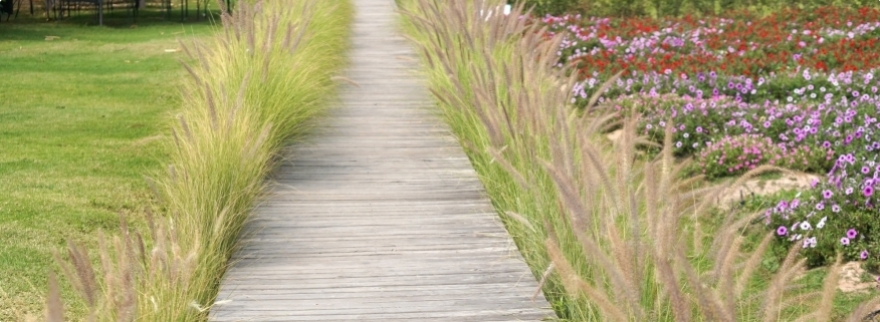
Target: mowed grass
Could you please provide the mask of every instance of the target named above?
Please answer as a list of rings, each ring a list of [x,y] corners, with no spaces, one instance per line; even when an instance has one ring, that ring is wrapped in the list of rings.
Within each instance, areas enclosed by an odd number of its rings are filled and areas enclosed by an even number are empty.
[[[177,39],[211,34],[210,22],[192,23],[164,22],[143,12],[136,28],[132,28],[125,17],[106,17],[109,27],[83,26],[92,23],[93,16],[84,15],[55,24],[19,18],[17,22],[0,24],[0,215],[0,321],[16,320],[26,314],[39,314],[43,308],[48,270],[57,268],[52,255],[53,251],[62,251],[68,239],[80,241],[94,249],[99,231],[118,232],[119,216],[132,216],[138,221],[143,210],[151,205],[153,198],[143,176],[160,171],[167,154],[163,145],[168,135],[171,112],[181,107],[179,88],[184,73],[178,61],[184,57],[183,53],[165,51],[179,47]],[[70,288],[65,285],[63,290],[71,317],[83,313]],[[49,41],[46,36],[59,37]]]

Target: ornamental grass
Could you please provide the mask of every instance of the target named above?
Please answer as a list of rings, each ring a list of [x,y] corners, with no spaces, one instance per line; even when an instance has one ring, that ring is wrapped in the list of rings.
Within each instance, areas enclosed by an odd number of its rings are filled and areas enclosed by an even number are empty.
[[[666,122],[660,142],[643,135],[639,113],[630,111],[624,118],[612,104],[601,103],[598,95],[584,97],[586,102],[575,109],[572,91],[578,75],[558,67],[557,56],[562,36],[546,37],[547,30],[528,22],[522,6],[515,7],[509,16],[502,15],[499,1],[399,0],[406,14],[405,27],[422,53],[426,75],[441,112],[465,148],[495,206],[560,318],[576,321],[792,321],[860,320],[878,304],[878,300],[866,302],[853,312],[835,312],[833,303],[841,261],[840,255],[828,270],[819,289],[804,289],[805,260],[798,257],[801,246],[791,246],[776,270],[769,271],[761,264],[775,235],[769,231],[754,243],[744,235],[745,226],[761,218],[762,212],[745,215],[735,211],[719,213],[713,202],[731,186],[739,185],[762,172],[784,170],[768,165],[755,167],[731,183],[709,184],[700,176],[686,178],[681,173],[689,165],[675,157],[672,122]],[[598,85],[595,93],[603,93],[613,86],[619,74]],[[604,134],[615,127],[623,130],[619,140],[609,141]],[[643,153],[645,147],[659,150],[653,155]]]
[[[183,84],[183,107],[173,121],[168,173],[154,175],[159,179],[149,181],[157,197],[161,214],[148,216],[148,237],[123,224],[119,235],[103,237],[97,254],[99,266],[93,266],[88,250],[72,242],[66,256],[57,255],[65,276],[89,307],[88,321],[198,321],[207,319],[225,269],[249,214],[267,186],[266,178],[280,158],[279,152],[284,145],[304,134],[310,120],[327,108],[334,94],[334,77],[343,67],[353,9],[349,1],[300,1],[293,3],[276,0],[238,2],[232,12],[221,16],[217,36],[203,42],[183,42],[182,47],[193,63],[183,65],[191,77]],[[64,317],[55,277],[50,275],[50,293],[47,299],[47,320],[60,322]]]

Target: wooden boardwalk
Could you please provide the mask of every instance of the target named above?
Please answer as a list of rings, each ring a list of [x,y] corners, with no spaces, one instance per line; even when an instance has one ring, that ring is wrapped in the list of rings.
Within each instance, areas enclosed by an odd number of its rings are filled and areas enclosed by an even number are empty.
[[[339,107],[329,114],[308,141],[290,148],[288,160],[273,179],[279,183],[268,200],[258,208],[243,238],[243,248],[235,255],[233,267],[226,274],[217,300],[222,302],[211,310],[210,321],[533,321],[554,316],[542,294],[532,299],[538,285],[490,204],[472,166],[446,126],[431,111],[432,104],[423,83],[412,72],[418,68],[412,47],[397,32],[394,0],[357,0],[351,66],[346,75],[361,87],[345,85]]]

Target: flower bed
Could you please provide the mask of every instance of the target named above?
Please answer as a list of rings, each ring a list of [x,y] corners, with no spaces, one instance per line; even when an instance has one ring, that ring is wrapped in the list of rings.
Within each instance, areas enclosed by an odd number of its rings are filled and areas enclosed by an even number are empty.
[[[880,267],[880,242],[875,189],[880,188],[880,162],[876,159],[880,145],[880,76],[880,10],[869,8],[856,9],[823,8],[813,11],[789,10],[760,18],[744,12],[735,12],[726,16],[700,19],[689,17],[656,20],[648,18],[582,18],[578,16],[543,17],[550,34],[570,33],[558,52],[560,65],[576,65],[581,81],[574,88],[576,105],[583,106],[605,80],[620,71],[623,75],[608,88],[601,101],[619,110],[621,115],[641,113],[640,130],[655,142],[663,142],[664,127],[671,126],[676,155],[695,157],[698,172],[712,178],[736,175],[766,164],[819,173],[827,173],[827,180],[801,193],[798,198],[781,202],[766,214],[767,227],[777,231],[778,240],[800,243],[811,265],[821,265],[832,261],[838,250],[849,260],[866,260],[872,269]]]
[[[873,68],[880,64],[880,42],[877,38],[880,33],[880,10],[872,8],[853,9],[849,10],[828,7],[810,11],[792,9],[778,12],[765,17],[759,17],[744,11],[732,12],[725,16],[700,19],[692,17],[653,19],[644,17],[583,19],[579,16],[546,17],[541,20],[551,28],[551,33],[570,32],[571,36],[560,48],[561,63],[576,64],[584,76],[597,72],[611,74],[621,70],[645,72],[652,71],[671,75],[691,74],[712,70],[727,74],[752,76],[789,71],[798,67],[824,71],[836,70],[851,71]]]

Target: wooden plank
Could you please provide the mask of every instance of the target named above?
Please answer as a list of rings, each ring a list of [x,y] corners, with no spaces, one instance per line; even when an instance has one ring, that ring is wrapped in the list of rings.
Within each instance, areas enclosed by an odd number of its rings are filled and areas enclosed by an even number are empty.
[[[541,292],[533,298],[538,285],[494,211],[473,168],[447,126],[438,119],[439,111],[434,110],[424,80],[419,79],[414,51],[398,33],[395,0],[358,0],[352,45],[351,63],[346,75],[360,86],[343,85],[338,105],[314,125],[312,133],[300,143],[285,149],[279,168],[270,178],[271,189],[243,230],[240,245],[225,276],[217,300],[222,302],[211,309],[210,321],[538,321],[554,316]]]

